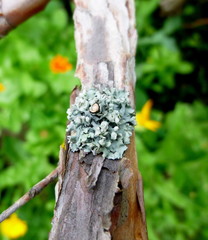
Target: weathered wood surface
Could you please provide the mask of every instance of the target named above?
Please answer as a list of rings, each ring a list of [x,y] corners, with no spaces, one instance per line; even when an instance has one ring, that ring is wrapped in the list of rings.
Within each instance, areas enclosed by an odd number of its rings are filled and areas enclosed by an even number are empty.
[[[0,38],[4,36],[10,31],[24,21],[38,12],[44,9],[44,8],[49,1],[50,0],[0,0]]]
[[[130,144],[123,159],[117,160],[112,160],[104,159],[100,156],[93,156],[91,153],[86,156],[82,153],[72,153],[67,145],[65,154],[62,158],[60,163],[63,167],[62,175],[60,177],[56,206],[49,240],[108,240],[112,239],[117,240],[147,240],[145,216],[141,175],[138,171],[134,137],[133,135]],[[118,1],[112,0],[75,0],[76,8],[74,14],[75,30],[75,35],[78,57],[77,69],[76,74],[81,80],[83,88],[100,87],[104,86],[127,90],[130,94],[131,105],[134,106],[134,96],[135,74],[134,70],[137,35],[135,28],[134,3],[133,0],[122,0]],[[76,89],[71,96],[72,105],[79,91]]]

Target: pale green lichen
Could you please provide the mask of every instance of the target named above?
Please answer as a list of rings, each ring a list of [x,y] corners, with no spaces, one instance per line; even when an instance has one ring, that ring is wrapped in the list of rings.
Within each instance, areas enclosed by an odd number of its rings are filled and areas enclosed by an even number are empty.
[[[75,103],[71,108],[67,110],[69,124],[67,127],[67,132],[69,133],[68,140],[72,152],[82,150],[87,153],[91,152],[96,155],[101,153],[104,158],[113,159],[117,159],[122,158],[124,152],[127,148],[126,145],[130,143],[130,137],[134,128],[135,122],[135,111],[130,107],[128,94],[126,91],[122,90],[103,88],[105,89],[99,90],[97,89],[83,90],[76,99]]]

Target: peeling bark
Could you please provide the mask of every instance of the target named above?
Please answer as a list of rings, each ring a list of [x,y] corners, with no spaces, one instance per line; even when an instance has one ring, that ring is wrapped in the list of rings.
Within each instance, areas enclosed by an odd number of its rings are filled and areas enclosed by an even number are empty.
[[[51,240],[108,240],[112,239],[117,240],[147,240],[145,216],[141,175],[138,171],[135,144],[133,135],[131,139],[131,143],[123,158],[119,160],[112,160],[104,159],[100,156],[86,155],[81,152],[72,153],[66,143],[67,148],[65,158],[62,164],[63,168],[53,221],[51,232],[49,238]],[[114,0],[97,0],[96,2],[92,0],[75,0],[76,8],[74,14],[76,47],[77,47],[78,58],[76,74],[80,79],[82,83],[82,88],[87,89],[93,87],[114,87],[118,89],[124,89],[129,92],[132,107],[134,107],[135,63],[135,54],[137,38],[135,27],[134,4],[133,0],[122,0],[118,2]],[[77,88],[71,96],[72,105],[78,93]]]
[[[49,1],[50,0],[0,0],[0,38],[4,36],[10,31],[21,23],[23,22],[38,12],[44,9],[44,8]]]

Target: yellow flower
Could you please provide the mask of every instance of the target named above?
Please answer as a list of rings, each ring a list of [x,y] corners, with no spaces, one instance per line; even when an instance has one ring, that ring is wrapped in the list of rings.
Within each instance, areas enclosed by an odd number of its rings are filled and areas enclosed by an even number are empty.
[[[0,84],[0,92],[1,92],[5,91],[5,87],[1,82]]]
[[[2,234],[10,239],[16,239],[25,235],[27,231],[28,228],[26,222],[19,219],[17,215],[14,213],[7,219],[3,221],[0,225],[0,230]]]
[[[160,122],[152,120],[150,120],[150,112],[153,104],[152,100],[148,100],[145,104],[140,112],[136,114],[136,123],[137,121],[136,129],[140,130],[138,129],[144,128],[148,129],[152,131],[156,131],[159,127],[160,129],[161,124]]]
[[[70,63],[69,62],[67,58],[60,55],[58,55],[54,57],[50,62],[50,68],[53,73],[64,73],[72,69],[72,64]]]

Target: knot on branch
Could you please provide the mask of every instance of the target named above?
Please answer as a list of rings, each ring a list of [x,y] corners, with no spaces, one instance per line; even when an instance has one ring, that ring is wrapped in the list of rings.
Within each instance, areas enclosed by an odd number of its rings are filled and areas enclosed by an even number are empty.
[[[87,90],[83,90],[76,99],[74,104],[71,108],[67,110],[68,118],[70,122],[67,127],[67,132],[69,133],[68,140],[70,148],[73,152],[81,150],[87,153],[91,152],[96,155],[101,153],[104,158],[113,159],[120,159],[127,148],[126,145],[130,143],[130,137],[134,128],[135,122],[135,113],[129,103],[129,95],[126,91],[113,88],[104,88],[100,90],[94,88]]]

